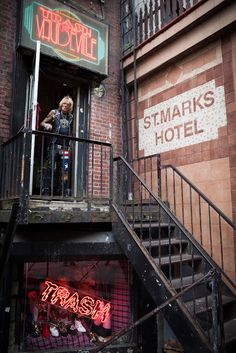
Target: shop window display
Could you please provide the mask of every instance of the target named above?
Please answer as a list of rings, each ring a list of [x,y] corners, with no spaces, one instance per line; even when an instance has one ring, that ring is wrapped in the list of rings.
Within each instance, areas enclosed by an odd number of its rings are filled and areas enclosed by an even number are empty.
[[[116,333],[130,325],[130,317],[128,265],[126,260],[90,260],[89,261],[34,263],[26,263],[24,271],[24,301],[22,317],[23,319],[22,326],[23,350],[28,352],[67,348],[90,347],[106,341]]]

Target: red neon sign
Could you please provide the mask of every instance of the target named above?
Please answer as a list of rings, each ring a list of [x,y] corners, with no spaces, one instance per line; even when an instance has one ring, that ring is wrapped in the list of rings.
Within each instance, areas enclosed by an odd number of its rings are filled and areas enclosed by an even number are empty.
[[[61,308],[82,316],[85,316],[94,320],[99,318],[103,323],[110,315],[110,311],[111,307],[110,303],[100,299],[94,298],[89,295],[87,295],[72,288],[59,285],[51,281],[47,280],[43,284],[43,289],[39,295],[39,299],[52,305],[55,305]]]
[[[55,0],[40,0],[36,1],[32,0],[22,0],[23,4],[22,9],[22,22],[20,38],[20,43],[23,47],[35,50],[35,42],[40,40],[41,44],[40,52],[48,56],[58,57],[64,61],[71,62],[75,65],[103,74],[107,74],[108,70],[108,25],[82,13],[76,9],[71,7],[65,0],[63,4]]]
[[[34,18],[33,39],[39,40],[44,44],[53,48],[59,55],[64,56],[68,59],[78,61],[79,59],[83,59],[94,62],[98,60],[97,46],[98,38],[97,39],[98,32],[83,24],[78,18],[72,17],[72,13],[68,13],[64,10],[52,10],[39,5],[34,7]]]

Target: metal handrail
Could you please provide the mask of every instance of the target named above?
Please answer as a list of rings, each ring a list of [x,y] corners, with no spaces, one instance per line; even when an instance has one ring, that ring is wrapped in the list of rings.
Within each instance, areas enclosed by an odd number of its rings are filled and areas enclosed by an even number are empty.
[[[129,226],[125,226],[130,235],[133,242],[142,250],[150,264],[157,264],[157,271],[166,277],[165,283],[165,288],[170,283],[173,289],[177,287],[181,289],[185,287],[189,280],[192,283],[212,269],[219,273],[224,275],[233,288],[236,288],[234,284],[224,271],[220,268],[186,229],[163,201],[147,186],[143,180],[127,161],[121,156],[114,158],[114,160],[117,171],[117,197],[113,202],[113,208],[121,213],[125,223]],[[203,282],[204,290],[203,298],[207,308],[206,312],[207,336],[214,345],[218,330],[214,330],[215,336],[210,334],[210,326],[216,324],[215,318],[218,317],[218,323],[222,328],[221,304],[214,308],[217,312],[212,313],[212,318],[208,316],[209,305],[208,301],[209,285],[205,282]],[[199,323],[196,312],[197,302],[198,295],[196,296],[193,289],[192,297],[190,301],[192,305],[187,307],[195,321]],[[133,199],[128,199],[127,186],[128,180],[132,186]],[[121,241],[125,248],[130,244],[125,242],[124,235],[121,235]],[[166,230],[165,234],[161,235],[161,230],[163,226]],[[215,293],[219,302],[221,302],[221,295]],[[142,259],[137,258],[133,260],[134,264]],[[221,342],[222,337],[217,337],[218,342]],[[175,233],[174,237],[171,229],[175,229]],[[178,273],[177,283],[175,271]],[[123,234],[122,228],[118,230]],[[176,247],[180,250],[175,252]]]
[[[221,222],[221,218],[228,224],[232,231],[236,231],[236,224],[228,217],[211,201],[196,186],[175,167],[172,164],[162,165],[160,161],[160,154],[156,154],[146,157],[142,157],[135,159],[130,162],[133,167],[137,162],[138,169],[135,165],[135,171],[137,177],[140,173],[139,165],[140,161],[156,157],[158,161],[158,168],[156,178],[157,185],[153,188],[153,183],[151,178],[149,189],[159,197],[163,201],[166,206],[170,207],[169,202],[168,194],[168,190],[166,190],[166,200],[162,189],[163,177],[161,174],[161,170],[166,170],[171,167],[173,171],[177,173],[181,179],[181,187],[183,188],[182,184],[184,180],[188,185],[193,190],[197,193],[199,198],[201,197],[207,204],[209,208],[210,207],[216,212],[219,218],[220,228],[220,236],[222,237]],[[187,232],[191,234],[194,239],[196,240],[200,247],[200,249],[203,249],[205,253],[209,256],[209,258],[215,266],[219,268],[227,282],[233,287],[233,290],[236,290],[235,284],[224,270],[223,261],[223,251],[222,238],[221,240],[221,265],[215,262],[212,255],[207,252],[203,246],[201,238],[199,242],[194,235],[193,226],[191,223],[191,229],[187,228]],[[173,210],[176,218],[180,220],[181,224],[186,228],[186,218],[184,212],[184,207],[182,204],[182,213],[183,217],[181,222],[181,217],[178,216],[176,210],[176,190],[175,181],[172,181],[174,209]],[[143,177],[143,181],[147,187],[146,175],[144,170]],[[184,198],[183,191],[181,190],[182,203]],[[166,179],[166,188],[168,188],[167,184],[168,184]],[[192,215],[191,216],[191,222],[193,223]],[[202,227],[201,221],[200,219],[200,227]],[[192,213],[192,208],[189,213]],[[193,197],[191,193],[190,198]]]
[[[81,142],[90,143],[98,145],[108,146],[111,147],[112,145],[111,143],[107,142],[100,141],[96,140],[81,138],[82,137],[77,137],[65,135],[60,134],[60,138],[65,139],[69,139],[70,141],[74,141]],[[43,135],[50,137],[58,137],[58,134],[50,132],[38,130],[32,130],[33,135],[34,134]]]
[[[175,167],[170,164],[166,165],[162,165],[161,170],[165,171],[165,184],[162,191],[162,198],[167,204],[188,231],[197,241],[201,247],[208,249],[207,252],[220,269],[227,281],[232,285],[235,291],[235,284],[227,274],[227,270],[225,265],[226,261],[224,242],[227,239],[225,235],[232,236],[236,229],[236,224],[228,217],[202,192],[186,177]],[[219,242],[218,247],[214,245],[218,238]],[[168,170],[172,171],[168,174]],[[207,234],[204,238],[203,234]]]
[[[201,198],[205,200],[220,216],[221,217],[235,230],[236,230],[236,224],[219,209],[202,191],[198,188],[185,176],[174,166],[170,164],[166,164],[168,165],[161,165],[161,169],[165,169],[170,168],[174,170],[189,186],[201,196]]]
[[[162,200],[156,195],[153,192],[144,182],[142,179],[122,156],[118,156],[113,159],[115,163],[115,161],[121,160],[139,181],[142,185],[143,187],[151,196],[165,212],[172,221],[181,231],[193,244],[198,250],[205,259],[207,261],[211,264],[211,267],[215,267],[219,269],[220,272],[224,272],[223,271],[212,259],[207,253],[200,245],[192,236],[175,216]],[[226,274],[224,276],[228,277]],[[230,278],[228,279],[232,282]],[[233,282],[232,284],[235,286]]]
[[[121,18],[123,51],[123,59],[131,54],[130,53],[140,48],[165,30],[179,21],[197,8],[203,3],[208,0],[196,0],[192,5],[188,0],[185,7],[183,2],[181,3],[176,0],[172,2],[172,7],[169,0],[165,3],[161,0],[160,3],[150,0],[149,5],[142,3],[141,1],[134,7],[129,6],[127,11],[122,8],[123,14]],[[123,5],[125,7],[125,1]]]
[[[144,322],[149,319],[154,315],[159,313],[160,312],[173,302],[191,290],[199,285],[203,282],[213,277],[214,271],[209,271],[204,277],[196,281],[191,285],[183,289],[175,295],[173,296],[162,304],[157,307],[141,317],[141,318],[137,320],[127,328],[122,329],[121,331],[115,334],[107,341],[101,344],[97,347],[91,350],[92,353],[97,353],[115,341],[119,338],[123,336]]]
[[[42,197],[47,196],[51,197],[66,196],[70,196],[74,199],[79,199],[84,198],[91,199],[107,199],[111,204],[112,186],[112,168],[113,158],[112,143],[64,135],[60,135],[46,131],[32,130],[28,128],[23,128],[13,137],[1,145],[0,161],[1,165],[0,172],[0,198],[3,200],[20,197],[24,199],[32,195]],[[71,158],[71,169],[74,168],[73,181],[70,177],[70,186],[67,190],[71,195],[66,194],[66,190],[68,183],[62,180],[65,175],[62,164],[66,163],[67,158],[63,151],[69,143],[71,148],[83,159],[83,166],[74,160],[74,165]],[[52,147],[59,135],[62,142],[60,162],[58,155],[57,162],[58,167],[56,172],[53,167],[56,161],[53,151],[49,155],[48,146],[51,145]],[[37,148],[37,154],[34,149],[33,161],[32,159],[31,150],[32,137],[38,139],[35,148]],[[45,192],[44,184],[46,183],[50,192]],[[50,158],[51,164],[51,170],[47,164]],[[73,195],[71,194],[72,184],[72,180],[74,188]],[[87,167],[88,162],[91,164],[91,168]],[[60,173],[61,179],[56,179]],[[79,177],[79,172],[82,176],[83,171],[83,178]],[[68,175],[63,180],[69,179]],[[56,192],[52,191],[56,188]]]
[[[201,245],[194,237],[184,226],[179,220],[172,212],[166,204],[161,198],[154,194],[154,193],[145,183],[142,179],[130,165],[125,159],[125,158],[121,156],[118,156],[113,159],[115,163],[115,161],[121,160],[139,181],[142,185],[143,187],[166,213],[170,218],[173,222],[181,231],[191,242],[201,255],[212,267],[217,268],[222,275],[226,280],[232,287],[235,292],[236,290],[236,285],[223,269],[219,266],[207,252]]]

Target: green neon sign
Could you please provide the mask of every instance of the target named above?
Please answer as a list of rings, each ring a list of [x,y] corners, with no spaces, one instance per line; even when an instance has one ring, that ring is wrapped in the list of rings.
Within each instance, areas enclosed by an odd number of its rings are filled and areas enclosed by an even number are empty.
[[[107,74],[108,27],[102,23],[89,18],[81,14],[76,13],[67,6],[62,6],[58,7],[58,3],[53,0],[46,0],[43,4],[34,1],[24,0],[23,13],[23,18],[21,32],[21,45],[30,48],[35,49],[35,41],[39,40],[41,43],[42,52],[47,55],[60,57],[61,59],[103,74]]]

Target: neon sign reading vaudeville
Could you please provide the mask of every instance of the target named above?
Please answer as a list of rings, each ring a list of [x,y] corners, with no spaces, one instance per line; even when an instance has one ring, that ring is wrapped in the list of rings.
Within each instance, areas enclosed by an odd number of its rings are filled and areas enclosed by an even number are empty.
[[[74,313],[91,318],[93,320],[100,318],[101,322],[104,322],[109,316],[111,307],[110,303],[100,299],[94,298],[91,296],[75,290],[75,289],[68,287],[62,286],[51,281],[46,280],[43,285],[43,289],[40,294],[39,299],[50,304],[55,305]]]
[[[36,7],[35,22],[36,26],[34,35],[35,39],[39,40],[43,43],[50,45],[54,48],[59,50],[66,55],[77,58],[85,58],[89,60],[96,61],[97,57],[96,51],[97,39],[92,30],[80,22],[73,19],[65,13],[58,11],[49,10],[41,6]]]
[[[22,33],[21,41],[24,46],[34,47],[31,43],[39,40],[42,45],[42,52],[51,55],[52,52],[63,59],[76,63],[81,61],[90,65],[100,66],[102,60],[106,62],[106,42],[107,28],[102,24],[81,14],[78,17],[69,7],[65,6],[57,8],[58,3],[54,1],[45,0],[43,5],[36,2],[32,2],[28,0],[24,0],[24,26]],[[50,5],[45,7],[45,4]]]

